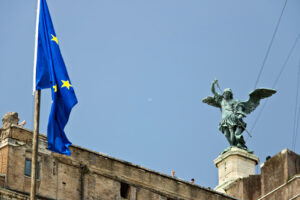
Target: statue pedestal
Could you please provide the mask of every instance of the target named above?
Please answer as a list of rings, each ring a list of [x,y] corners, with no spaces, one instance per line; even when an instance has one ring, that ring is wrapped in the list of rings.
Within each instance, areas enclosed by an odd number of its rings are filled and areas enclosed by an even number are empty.
[[[259,158],[253,154],[246,151],[242,149],[236,147],[232,147],[230,150],[225,153],[218,156],[214,161],[214,163],[218,169],[219,181],[218,185],[214,188],[216,189],[214,190],[225,193],[227,187],[233,182],[237,179],[249,176],[250,175],[254,175],[255,173],[255,167],[259,162]]]

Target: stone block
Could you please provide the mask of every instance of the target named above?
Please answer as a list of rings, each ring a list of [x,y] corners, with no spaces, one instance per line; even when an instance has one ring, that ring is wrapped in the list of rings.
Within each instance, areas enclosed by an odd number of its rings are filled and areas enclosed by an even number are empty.
[[[17,112],[8,112],[3,116],[2,121],[2,128],[5,129],[9,128],[12,125],[17,125],[19,121],[18,114]]]
[[[218,156],[214,161],[214,163],[218,169],[218,173],[219,181],[218,186],[214,189],[216,190],[225,193],[224,187],[225,188],[230,184],[236,180],[240,178],[247,177],[250,175],[254,175],[255,173],[255,167],[259,162],[259,161],[258,157],[253,154],[239,148],[233,147],[229,150],[229,151],[225,153]]]

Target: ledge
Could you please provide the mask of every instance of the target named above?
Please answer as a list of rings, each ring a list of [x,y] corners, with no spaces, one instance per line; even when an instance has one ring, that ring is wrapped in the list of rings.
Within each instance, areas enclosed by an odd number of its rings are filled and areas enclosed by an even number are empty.
[[[259,162],[259,158],[255,155],[246,151],[246,150],[241,149],[236,147],[232,147],[230,150],[225,153],[218,156],[214,161],[214,163],[216,166],[216,168],[218,164],[222,161],[228,157],[236,155],[243,157],[247,159],[253,160],[256,164],[256,166]]]

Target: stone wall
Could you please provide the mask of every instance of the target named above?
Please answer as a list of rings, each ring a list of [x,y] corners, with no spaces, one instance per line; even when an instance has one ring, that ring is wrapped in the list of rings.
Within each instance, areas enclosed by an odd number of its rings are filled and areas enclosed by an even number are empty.
[[[231,185],[226,191],[226,194],[233,196],[234,196],[239,199],[248,200],[257,200],[261,195],[261,188],[260,175],[250,175],[250,176],[245,178],[241,178],[237,180],[233,183]]]
[[[214,191],[167,175],[162,174],[134,164],[76,146],[71,146],[72,156],[66,156],[54,153],[47,150],[46,136],[40,135],[39,140],[39,146],[38,161],[40,165],[40,176],[37,182],[37,193],[40,199],[52,199],[75,200],[80,199],[89,200],[122,200],[126,199],[133,200],[194,200],[199,199],[222,200],[231,200],[235,198]],[[3,174],[4,182],[2,189],[6,188],[12,193],[20,194],[22,196],[11,199],[27,199],[30,189],[30,177],[24,175],[25,169],[25,159],[31,159],[32,132],[28,130],[13,124],[8,128],[0,132],[1,143],[0,154],[0,170]],[[5,197],[0,199],[10,199]],[[0,196],[2,194],[0,189]]]
[[[230,185],[237,180],[241,178],[247,177],[250,175],[254,175],[255,173],[255,167],[259,162],[259,158],[252,153],[249,153],[248,151],[235,147],[231,147],[230,150],[224,153],[219,155],[214,161],[215,164],[218,169],[219,184],[215,187],[215,190],[218,191],[225,193],[225,192]]]
[[[8,159],[7,161],[8,157],[8,146],[3,146],[5,147],[0,148],[0,173],[1,175],[5,174],[3,175],[7,174],[7,167]]]
[[[273,190],[266,194],[257,199],[259,200],[279,200],[283,199],[292,200],[300,200],[300,176],[295,176],[290,180],[283,184],[277,187]]]
[[[37,195],[39,200],[69,200],[79,199],[90,200],[201,200],[231,200],[236,198],[246,200],[281,200],[285,199],[296,200],[300,200],[300,156],[286,149],[277,154],[261,165],[261,175],[251,175],[247,177],[240,178],[229,184],[225,189],[226,195],[158,172],[118,159],[74,145],[70,147],[72,152],[72,156],[65,156],[47,151],[47,138],[43,135],[39,135],[39,146],[38,161],[40,165],[40,176],[37,182]],[[25,175],[25,159],[31,160],[32,152],[31,148],[32,144],[32,131],[18,126],[18,117],[14,112],[3,121],[6,127],[0,128],[0,200],[22,200],[29,199],[30,183],[30,177]]]
[[[299,194],[300,194],[300,156],[293,152],[287,149],[284,149],[279,153],[271,158],[269,160],[262,164],[261,169],[261,173],[262,195],[260,199],[268,200],[275,199],[290,199]],[[297,198],[300,199],[300,196]]]
[[[28,195],[20,193],[20,192],[9,190],[4,188],[0,188],[0,199],[3,200],[29,200],[29,199]]]
[[[245,200],[300,200],[300,156],[286,148],[279,153],[274,156],[261,165],[261,175],[251,176],[237,180],[228,187],[225,194],[231,195],[237,198]]]

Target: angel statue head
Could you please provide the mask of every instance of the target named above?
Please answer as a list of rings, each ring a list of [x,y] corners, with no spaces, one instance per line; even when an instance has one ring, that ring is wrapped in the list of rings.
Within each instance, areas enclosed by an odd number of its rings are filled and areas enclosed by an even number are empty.
[[[249,135],[251,137],[250,133],[246,129],[247,124],[243,120],[244,117],[254,111],[259,104],[261,99],[269,97],[276,93],[276,91],[272,89],[268,89],[264,88],[257,89],[250,93],[248,101],[242,101],[234,99],[233,96],[232,89],[228,88],[224,90],[222,95],[215,91],[215,84],[220,88],[217,80],[214,80],[212,84],[211,90],[214,96],[212,97],[206,97],[203,102],[209,105],[220,108],[222,113],[222,118],[219,124],[219,130],[224,134],[230,145],[230,146],[223,151],[226,152],[233,146],[249,151],[247,152],[253,152],[248,150],[243,137],[242,132],[246,131]]]
[[[225,88],[227,89],[224,89],[223,93],[223,97],[226,99],[232,99],[233,98],[233,94],[231,89],[229,88]]]

